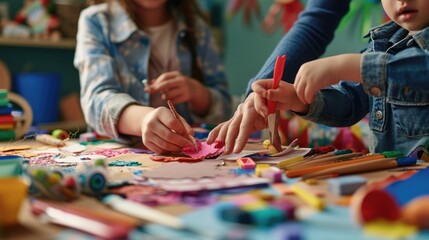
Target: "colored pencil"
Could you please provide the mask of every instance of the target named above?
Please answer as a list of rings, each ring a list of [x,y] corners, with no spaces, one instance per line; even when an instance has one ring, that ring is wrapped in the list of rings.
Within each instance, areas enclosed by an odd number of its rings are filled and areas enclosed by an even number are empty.
[[[290,164],[285,168],[288,169],[293,169],[300,168],[300,167],[312,162],[316,160],[319,160],[327,158],[341,155],[348,154],[354,152],[350,149],[345,149],[343,150],[339,150],[334,152],[330,152],[325,154],[319,155],[311,155],[298,162],[291,164]]]
[[[304,163],[297,167],[297,169],[307,167],[321,165],[330,163],[343,161],[351,159],[355,157],[361,156],[364,153],[359,152],[357,153],[351,153],[335,156],[324,158],[314,160]]]

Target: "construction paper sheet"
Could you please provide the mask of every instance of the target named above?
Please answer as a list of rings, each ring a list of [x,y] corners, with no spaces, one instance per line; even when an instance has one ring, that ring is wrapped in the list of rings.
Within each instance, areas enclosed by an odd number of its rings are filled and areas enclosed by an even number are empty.
[[[295,222],[288,222],[269,228],[264,229],[242,225],[238,225],[222,221],[218,217],[214,206],[205,208],[186,214],[181,217],[191,231],[177,231],[170,228],[155,224],[147,225],[145,229],[146,233],[139,231],[130,232],[130,239],[140,239],[147,234],[165,239],[238,239],[261,240],[274,239],[272,240],[282,239],[282,229],[284,232],[288,228],[301,232],[302,236],[300,239],[311,240],[319,240],[323,239],[336,240],[365,240],[384,239],[365,235],[362,229],[352,223],[348,208],[329,205],[324,212],[321,212],[310,216],[306,219]],[[429,235],[429,231],[423,231],[408,239],[428,239]]]
[[[191,179],[165,180],[154,180],[153,182],[158,186],[163,189],[167,191],[178,192],[190,192],[222,190],[241,188],[265,188],[269,186],[269,180],[262,178],[257,178],[257,177],[241,175],[242,176],[221,176],[210,178]]]
[[[231,167],[225,166],[217,166],[220,161],[218,160],[206,160],[198,162],[193,163],[175,162],[171,162],[160,165],[158,168],[143,173],[143,177],[154,178],[174,179],[191,178],[196,179],[205,177],[226,176],[231,176],[232,174],[230,171]]]
[[[300,149],[295,149],[284,155],[276,157],[273,157],[268,155],[260,156],[258,158],[258,153],[262,152],[266,152],[268,151],[252,150],[245,150],[237,154],[232,154],[224,155],[217,158],[219,159],[232,160],[236,160],[239,158],[249,156],[254,154],[256,157],[251,156],[254,161],[266,163],[276,164],[280,162],[281,161],[300,156],[303,156],[310,152],[311,148],[298,148]]]

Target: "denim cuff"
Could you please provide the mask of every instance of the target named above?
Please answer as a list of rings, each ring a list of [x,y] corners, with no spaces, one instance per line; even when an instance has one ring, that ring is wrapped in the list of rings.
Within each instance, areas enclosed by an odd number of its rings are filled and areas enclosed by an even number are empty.
[[[302,115],[298,113],[294,112],[296,114],[300,116],[305,119],[315,122],[320,118],[320,116],[323,112],[325,104],[324,99],[323,93],[320,91],[316,93],[316,96],[312,103],[311,102],[310,107],[308,112],[306,115]]]
[[[128,143],[135,142],[135,138],[131,136],[125,135],[120,134],[117,129],[118,120],[123,110],[128,106],[132,104],[136,104],[141,105],[134,99],[127,94],[122,93],[118,93],[112,98],[108,99],[106,104],[102,111],[100,119],[102,126],[103,133],[102,134],[118,140],[118,141]]]

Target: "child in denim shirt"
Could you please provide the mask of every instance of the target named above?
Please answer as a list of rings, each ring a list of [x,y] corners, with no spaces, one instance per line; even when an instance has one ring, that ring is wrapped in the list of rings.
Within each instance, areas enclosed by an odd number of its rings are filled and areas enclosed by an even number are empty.
[[[105,3],[94,5],[82,11],[79,21],[76,50],[74,64],[80,73],[81,93],[81,104],[87,124],[99,133],[127,143],[141,141],[150,149],[158,153],[176,152],[181,151],[182,147],[192,145],[191,141],[184,137],[184,130],[166,105],[168,99],[172,101],[179,114],[189,123],[209,123],[216,124],[228,118],[231,111],[231,100],[223,65],[209,28],[204,21],[194,0],[110,0]],[[142,84],[142,79],[147,79],[148,87]],[[189,125],[185,131],[192,132]]]
[[[321,59],[309,62],[301,66],[293,85],[282,81],[278,89],[270,90],[272,79],[266,79],[253,83],[252,88],[257,95],[255,99],[255,107],[262,116],[266,117],[268,112],[266,104],[266,99],[277,101],[279,108],[292,110],[307,119],[330,126],[339,127],[350,126],[361,120],[368,112],[370,116],[370,127],[372,135],[370,152],[379,152],[387,150],[398,150],[408,154],[419,146],[427,144],[429,139],[429,62],[429,1],[425,0],[406,1],[388,0],[381,0],[385,11],[392,21],[381,26],[372,29],[369,34],[370,40],[367,50],[362,54],[345,54]]]

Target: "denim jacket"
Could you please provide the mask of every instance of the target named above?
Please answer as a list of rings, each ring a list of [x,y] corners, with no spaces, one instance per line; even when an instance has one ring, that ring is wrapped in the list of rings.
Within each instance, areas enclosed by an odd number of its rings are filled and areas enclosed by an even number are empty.
[[[371,29],[368,35],[370,39],[369,44],[362,57],[361,71],[363,83],[361,84],[346,81],[342,81],[338,84],[321,90],[317,94],[315,101],[311,104],[309,113],[304,118],[330,126],[340,127],[353,125],[369,113],[369,122],[371,133],[370,152],[377,152],[392,150],[398,150],[407,155],[418,146],[426,146],[429,138],[429,27],[413,35],[392,21],[383,25]]]
[[[143,90],[142,79],[148,78],[148,66],[151,43],[146,33],[138,28],[125,11],[115,0],[110,8],[106,3],[92,6],[82,11],[79,20],[76,51],[74,61],[74,65],[80,72],[81,95],[81,104],[86,121],[89,125],[99,133],[123,141],[129,141],[133,139],[128,136],[120,135],[117,131],[117,121],[123,109],[131,104],[148,106],[150,95]],[[204,83],[211,93],[211,106],[205,118],[199,118],[191,113],[190,107],[185,103],[176,105],[177,111],[190,123],[199,123],[203,122],[216,124],[228,119],[231,113],[231,99],[223,66],[209,28],[201,21],[197,21],[197,60],[200,64],[204,77]],[[188,47],[187,30],[183,22],[178,22],[179,29],[176,41],[177,55],[180,67],[180,73],[191,77],[191,54]]]

